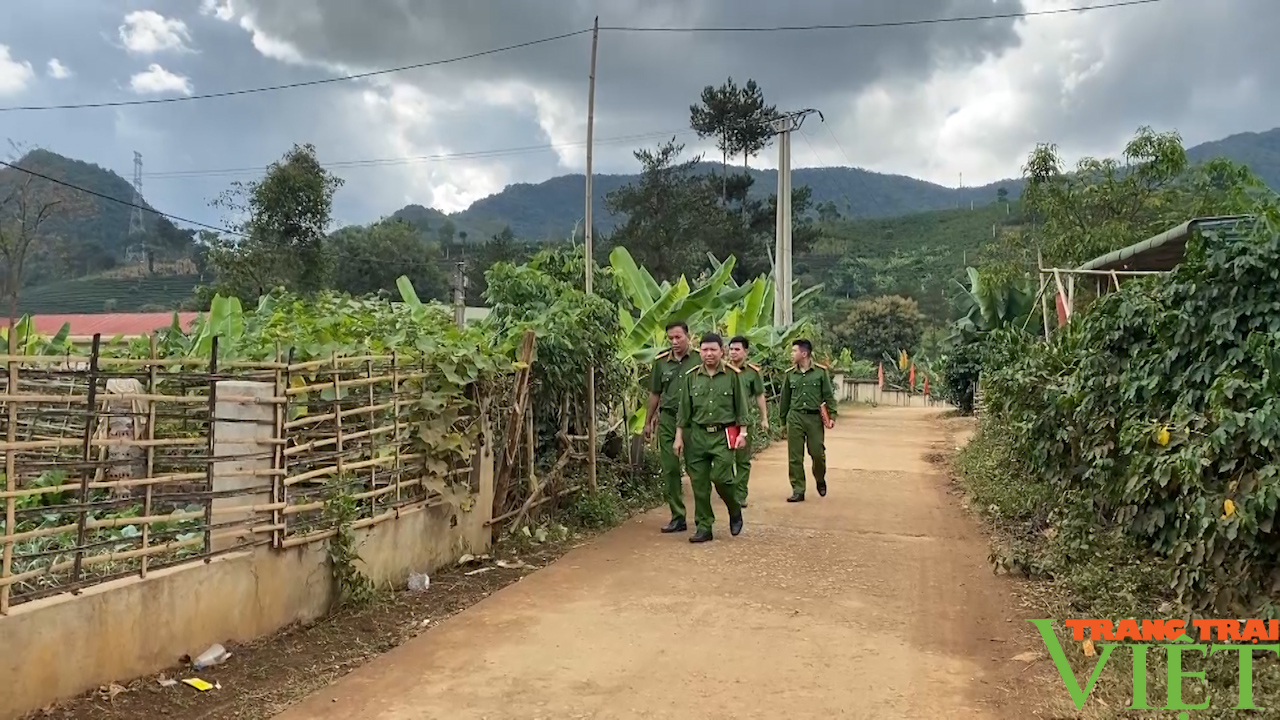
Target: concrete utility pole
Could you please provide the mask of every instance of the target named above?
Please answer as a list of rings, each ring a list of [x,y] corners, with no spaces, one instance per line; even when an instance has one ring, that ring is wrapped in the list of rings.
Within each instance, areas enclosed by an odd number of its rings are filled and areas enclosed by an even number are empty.
[[[465,270],[465,261],[456,262],[452,280],[454,317],[455,325],[460,329],[465,326],[465,289],[467,285]]]
[[[585,293],[591,295],[593,291],[593,133],[599,24],[597,15],[594,22],[590,63],[585,172],[584,262],[585,270]],[[588,435],[588,487],[593,494],[597,489],[597,422],[595,392],[595,366],[589,363],[586,381]]]
[[[775,250],[775,271],[774,324],[778,326],[790,325],[793,321],[792,270],[792,236],[791,133],[799,129],[809,114],[817,113],[821,119],[821,113],[814,109],[806,109],[783,115],[772,121],[771,126],[778,139],[779,154]]]

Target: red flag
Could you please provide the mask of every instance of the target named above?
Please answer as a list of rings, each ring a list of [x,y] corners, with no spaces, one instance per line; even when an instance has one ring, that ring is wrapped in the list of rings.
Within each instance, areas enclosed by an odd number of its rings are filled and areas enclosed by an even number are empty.
[[[912,390],[914,390],[916,386],[916,369],[913,362],[910,367],[909,376],[909,385]]]
[[[1060,293],[1056,293],[1056,307],[1059,327],[1062,327],[1066,325],[1068,320],[1067,315],[1065,297]]]
[[[883,389],[885,384],[885,377],[883,363],[882,361],[879,365],[878,376],[878,384],[880,389]]]
[[[929,385],[929,380],[926,375],[923,382],[923,394],[927,396],[930,394]]]

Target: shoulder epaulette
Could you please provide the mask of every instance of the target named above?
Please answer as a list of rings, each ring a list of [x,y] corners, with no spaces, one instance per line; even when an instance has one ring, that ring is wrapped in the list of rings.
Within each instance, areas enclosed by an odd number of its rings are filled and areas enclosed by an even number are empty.
[[[687,370],[685,374],[688,375],[693,373],[697,371],[701,366],[700,364],[692,367]]]
[[[787,372],[790,372],[798,370],[798,366],[794,364],[788,368]]]
[[[740,368],[735,367],[731,364],[725,362],[724,366],[732,370],[736,373],[740,373],[742,372]]]
[[[670,356],[672,351],[667,350],[662,352],[655,356],[655,359],[664,359]]]
[[[748,366],[758,372],[762,372],[762,370],[761,366],[751,363],[747,363],[747,367]]]
[[[815,366],[820,368],[824,370],[828,370],[829,372],[829,366],[821,363],[814,363]]]

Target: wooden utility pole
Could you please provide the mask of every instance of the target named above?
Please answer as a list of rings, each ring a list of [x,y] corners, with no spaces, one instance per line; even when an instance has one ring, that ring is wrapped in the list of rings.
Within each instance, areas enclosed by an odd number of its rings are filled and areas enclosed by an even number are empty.
[[[585,227],[584,231],[585,271],[585,293],[590,296],[593,292],[593,132],[599,22],[598,16],[594,20],[590,64],[585,171]],[[586,382],[588,433],[588,485],[591,492],[597,492],[597,424],[594,379],[595,381],[595,368],[593,363],[588,366]]]

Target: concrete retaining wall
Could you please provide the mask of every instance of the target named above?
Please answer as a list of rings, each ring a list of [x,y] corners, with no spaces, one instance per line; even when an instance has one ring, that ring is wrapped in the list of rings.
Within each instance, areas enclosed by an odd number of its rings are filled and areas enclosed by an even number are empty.
[[[272,633],[293,623],[309,621],[325,615],[332,593],[324,542],[280,550],[262,547],[150,573],[146,578],[133,577],[91,587],[76,595],[65,594],[14,606],[10,615],[0,617],[0,719],[8,720],[109,683],[151,675],[176,664],[183,655],[195,656],[214,643],[241,643]],[[488,522],[493,500],[494,453],[484,445],[476,456],[480,490],[472,503],[463,503],[464,496],[446,497],[440,505],[412,508],[395,519],[356,532],[364,571],[376,584],[403,586],[411,572],[431,572],[454,561],[464,553],[483,553],[492,542]]]
[[[877,382],[848,379],[841,374],[836,374],[834,380],[838,400],[842,402],[850,402],[880,405],[950,409],[950,404],[936,400],[931,396],[927,396],[917,393],[909,393],[893,390],[881,390]]]

